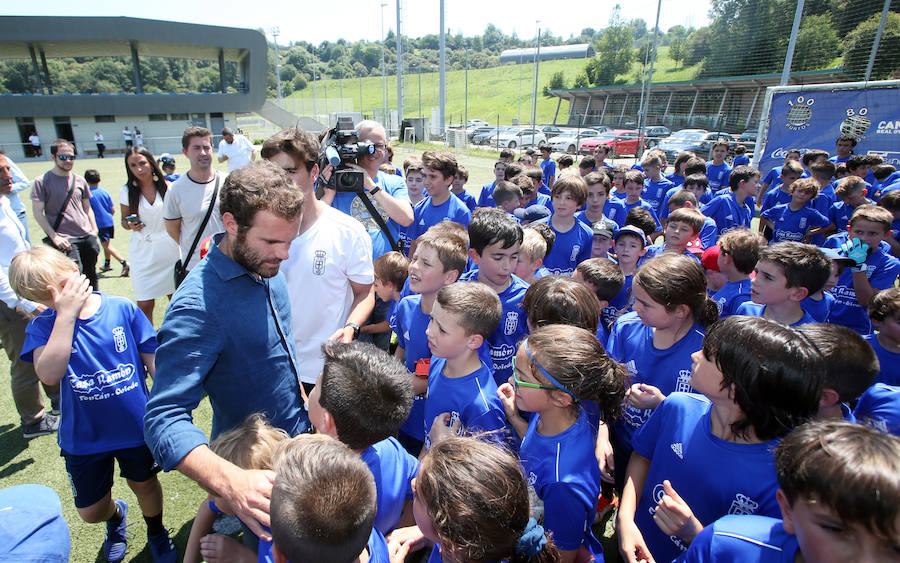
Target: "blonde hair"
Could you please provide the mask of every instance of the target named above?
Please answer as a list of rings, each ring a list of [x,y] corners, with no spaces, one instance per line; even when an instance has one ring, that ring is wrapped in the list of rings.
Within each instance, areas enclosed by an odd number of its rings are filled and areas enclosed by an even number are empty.
[[[47,286],[59,286],[58,279],[61,274],[68,272],[78,272],[77,264],[58,251],[47,246],[36,246],[15,256],[11,262],[8,275],[10,284],[15,293],[22,298],[40,303],[47,303],[52,301],[52,295]]]
[[[523,241],[520,247],[520,254],[528,257],[532,261],[545,258],[547,253],[547,243],[543,236],[534,229],[524,229]]]
[[[249,415],[240,426],[220,434],[211,444],[211,448],[216,454],[243,469],[270,470],[274,467],[273,459],[276,449],[281,442],[289,438],[288,432],[271,426],[262,413]]]

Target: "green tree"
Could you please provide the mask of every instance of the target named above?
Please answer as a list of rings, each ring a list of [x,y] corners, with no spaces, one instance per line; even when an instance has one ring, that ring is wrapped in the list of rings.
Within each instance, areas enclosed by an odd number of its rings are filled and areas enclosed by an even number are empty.
[[[686,40],[682,55],[683,64],[687,66],[691,66],[700,62],[710,53],[709,42],[711,30],[707,27],[695,31],[688,36]]]
[[[804,17],[797,37],[796,49],[792,64],[792,71],[803,71],[827,68],[833,59],[840,55],[841,42],[833,25],[829,15],[816,15]]]
[[[621,15],[621,7],[616,5],[610,18],[609,25],[605,30],[602,37],[595,42],[596,56],[589,61],[584,69],[590,84],[597,86],[610,85],[614,83],[616,75],[627,73],[636,55],[636,51],[631,45],[633,38],[633,32],[630,24],[623,22]]]
[[[581,71],[575,78],[573,84],[573,88],[585,88],[589,86],[589,82],[588,77],[585,71]]]
[[[675,68],[677,68],[679,61],[684,61],[686,38],[677,36],[672,38],[669,45],[668,56],[672,59],[675,64]]]
[[[565,83],[564,74],[562,70],[561,70],[554,73],[551,77],[547,85],[543,89],[543,96],[549,98],[554,96],[549,92],[552,90],[559,90],[565,88]]]
[[[846,70],[860,79],[864,77],[874,39],[880,20],[880,14],[875,14],[867,20],[861,23],[846,37],[844,45],[844,66]],[[871,76],[871,80],[885,79],[896,73],[900,66],[900,15],[895,12],[889,12],[876,56]]]
[[[830,0],[830,10],[839,35],[841,37],[845,37],[860,24],[868,19],[875,14],[879,14],[879,18],[883,8],[884,0]]]

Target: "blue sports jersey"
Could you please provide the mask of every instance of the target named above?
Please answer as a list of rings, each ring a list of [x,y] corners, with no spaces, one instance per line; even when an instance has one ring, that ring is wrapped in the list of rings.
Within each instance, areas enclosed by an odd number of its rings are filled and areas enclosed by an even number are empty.
[[[694,539],[687,552],[683,553],[676,561],[682,563],[752,562],[757,563],[792,563],[796,558],[799,548],[796,536],[785,531],[782,520],[769,517],[749,515],[728,515],[717,520],[703,529]]]
[[[110,194],[105,190],[98,186],[90,187],[91,196],[90,199],[90,204],[95,216],[96,224],[98,228],[107,228],[115,226],[113,217],[114,207]]]
[[[653,245],[648,246],[643,256],[639,259],[638,264],[639,266],[651,259],[669,250],[666,247],[665,243],[658,243]],[[683,254],[692,258],[701,264],[700,258],[697,255],[686,249]]]
[[[413,223],[401,231],[400,239],[404,241],[403,247],[408,250],[409,244],[427,231],[432,226],[444,220],[450,220],[467,227],[471,219],[471,213],[464,203],[458,198],[450,194],[447,200],[439,205],[433,205],[431,196],[426,197],[415,206]]]
[[[750,166],[750,158],[746,155],[738,155],[734,157],[733,162],[733,167],[742,166]]]
[[[95,314],[89,318],[76,320],[70,358],[60,385],[60,404],[61,416],[57,439],[60,448],[67,454],[87,455],[145,445],[143,429],[148,392],[144,364],[140,354],[155,354],[157,344],[155,331],[145,315],[130,301],[124,298],[95,292],[102,300]],[[32,363],[34,350],[47,344],[56,319],[56,311],[48,308],[28,324],[20,359]]]
[[[544,528],[552,534],[557,547],[562,550],[577,550],[583,545],[598,561],[602,561],[602,547],[590,530],[595,514],[595,508],[600,491],[601,479],[594,452],[595,444],[595,434],[585,413],[582,409],[575,423],[565,431],[553,436],[542,435],[537,431],[540,415],[533,415],[522,441],[519,454],[528,482],[544,505]]]
[[[468,192],[464,190],[458,194],[455,193],[453,194],[463,202],[471,213],[477,206],[477,200]]]
[[[391,563],[390,552],[385,538],[377,527],[373,527],[372,531],[367,542],[368,558],[368,563]]]
[[[786,241],[802,242],[811,228],[829,226],[831,223],[828,218],[809,206],[805,206],[795,211],[790,208],[790,204],[782,204],[771,208],[760,215],[774,223],[774,234],[771,243]]]
[[[739,315],[750,316],[763,317],[765,311],[766,305],[758,304],[748,300],[739,306],[735,314]],[[794,327],[809,323],[814,323],[817,321],[804,310],[804,314],[800,320],[790,325],[790,326]]]
[[[883,383],[876,383],[867,390],[860,398],[854,413],[855,418],[862,423],[869,424],[883,432],[887,432],[900,436],[900,387],[888,385]]]
[[[615,321],[621,316],[631,311],[631,306],[632,300],[631,289],[634,275],[625,275],[625,282],[621,290],[614,298],[610,300],[608,306],[601,311],[601,323],[607,327],[612,327]]]
[[[496,180],[483,186],[477,202],[478,207],[496,207],[493,197],[493,192],[496,186]]]
[[[666,179],[673,183],[676,187],[680,187],[684,184],[685,177],[673,172],[672,174],[666,176]]]
[[[773,189],[769,191],[762,197],[761,212],[765,212],[769,209],[778,205],[789,203],[792,199],[792,195],[790,192],[786,192],[781,189]]]
[[[673,183],[664,177],[662,177],[657,181],[653,181],[647,178],[644,183],[644,187],[641,198],[652,206],[658,217],[663,216],[662,208],[664,204],[667,192],[675,187]]]
[[[828,218],[832,224],[836,226],[838,232],[845,231],[849,224],[852,215],[856,208],[843,201],[836,201],[830,208],[828,214]],[[870,204],[875,203],[867,199],[865,203]]]
[[[768,172],[762,180],[761,184],[765,186],[767,190],[773,189],[779,186],[783,183],[781,179],[781,175],[782,167],[775,167]]]
[[[590,258],[593,239],[593,231],[583,223],[576,220],[574,226],[566,232],[560,232],[553,225],[551,216],[536,222],[548,224],[556,235],[556,239],[551,250],[543,260],[544,267],[552,274],[570,276],[574,271],[576,266],[583,261]]]
[[[822,292],[823,298],[818,300],[808,297],[801,301],[801,306],[816,322],[821,323],[826,322],[832,307],[835,302],[834,296],[828,292]]]
[[[542,169],[543,174],[542,179],[543,184],[549,186],[551,177],[556,177],[556,163],[551,159],[546,159],[539,162],[539,164]]]
[[[700,240],[703,249],[705,249],[715,245],[718,238],[718,228],[716,222],[710,217],[704,217],[704,223],[698,236]]]
[[[405,363],[407,370],[417,374],[416,364],[431,359],[431,353],[428,347],[425,331],[430,321],[430,314],[425,314],[421,309],[421,295],[416,294],[403,298],[398,304],[395,317],[391,322],[391,328],[397,336],[398,347],[405,350]],[[402,431],[411,437],[424,441],[422,430],[424,413],[424,396],[415,396],[409,416],[401,427]],[[418,373],[428,373],[425,369],[421,368]]]
[[[394,326],[394,319],[396,315],[396,312],[399,301],[397,300],[391,300],[388,304],[388,308],[387,319],[390,326]]]
[[[409,202],[408,190],[405,181],[399,176],[379,171],[377,175],[373,180],[376,185],[395,198],[401,201]],[[354,208],[361,209],[360,215],[368,216],[368,211],[363,207],[363,203],[358,198],[356,193],[344,192],[337,192],[332,203],[333,207],[349,215]],[[373,243],[373,260],[387,252],[392,250],[389,241],[383,232],[378,227],[368,231]],[[394,240],[398,241],[403,227],[393,219],[387,218],[385,222]]]
[[[623,200],[624,205],[626,214],[632,209],[639,206],[650,211],[651,214],[655,222],[657,231],[662,230],[662,226],[658,216],[654,207],[650,204],[642,199],[641,198],[638,202],[634,203],[627,203],[627,201]]]
[[[643,324],[636,312],[632,312],[620,317],[613,326],[606,350],[609,356],[619,362],[624,364],[629,373],[631,384],[645,383],[657,387],[665,396],[675,392],[691,392],[690,379],[693,363],[690,355],[701,349],[705,331],[701,326],[695,324],[688,333],[672,346],[663,350],[657,349],[653,343],[654,328]],[[649,409],[637,409],[626,404],[622,415],[614,425],[617,439],[630,451],[630,436],[647,421],[653,411]]]
[[[506,418],[502,403],[498,396],[492,369],[482,361],[480,368],[462,377],[450,378],[443,374],[447,359],[432,357],[428,383],[428,393],[425,403],[424,429],[425,437],[425,448],[429,449],[431,444],[428,433],[436,416],[447,412],[451,413],[451,423],[458,419],[461,424],[460,432],[479,433],[494,433],[489,437],[496,442],[505,441]]]
[[[720,439],[711,432],[711,402],[700,394],[673,393],[660,404],[643,427],[635,433],[632,441],[634,452],[651,461],[635,514],[635,522],[656,561],[671,561],[688,548],[680,538],[665,535],[653,520],[653,512],[663,494],[663,480],[669,480],[675,490],[688,505],[700,522],[708,523],[728,514],[740,515],[753,514],[776,517],[781,515],[775,494],[778,487],[772,452],[778,441],[755,444],[740,444]]]
[[[411,480],[416,476],[418,469],[418,461],[406,451],[395,438],[390,437],[372,445],[360,454],[362,459],[372,472],[375,482],[377,494],[377,510],[374,524],[376,529],[385,534],[390,533],[397,525],[407,500],[412,499]]]
[[[521,305],[529,285],[517,276],[511,275],[512,282],[504,291],[498,294],[502,307],[502,313],[500,322],[495,330],[486,339],[493,368],[494,376],[497,385],[507,382],[512,373],[512,358],[516,353],[518,344],[521,339],[528,335],[527,316]],[[477,268],[460,277],[460,281],[478,281],[478,275]],[[539,277],[540,269],[535,272],[535,279]]]
[[[716,293],[712,297],[718,306],[721,318],[737,314],[737,308],[744,303],[750,301],[750,289],[751,279],[747,279],[733,282],[728,282]]]
[[[618,228],[624,226],[627,213],[627,211],[623,202],[614,198],[608,198],[603,208],[603,215],[617,224]]]
[[[844,325],[863,335],[873,333],[873,328],[871,322],[868,317],[867,308],[859,304],[853,282],[853,273],[850,268],[845,268],[831,292],[835,299],[827,322]],[[880,247],[866,259],[866,276],[872,288],[877,290],[886,289],[893,286],[900,271],[900,261],[886,252]],[[828,237],[830,242],[834,237]]]
[[[701,212],[714,220],[717,226],[719,236],[735,228],[741,227],[750,228],[753,213],[746,201],[742,204],[738,202],[733,192],[720,195],[714,198],[707,204],[701,207]]]
[[[872,347],[875,352],[880,364],[880,370],[875,382],[893,386],[900,386],[900,353],[891,352],[884,347],[878,339],[876,334],[872,333],[864,336],[864,338]]]
[[[726,163],[718,165],[710,162],[707,165],[707,176],[709,183],[709,187],[714,190],[729,186],[729,178],[733,168]]]

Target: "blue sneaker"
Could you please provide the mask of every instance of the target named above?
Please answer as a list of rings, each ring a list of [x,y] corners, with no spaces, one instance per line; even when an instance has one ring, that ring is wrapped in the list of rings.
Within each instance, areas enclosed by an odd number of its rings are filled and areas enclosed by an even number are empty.
[[[148,536],[148,543],[154,563],[177,563],[177,551],[166,529],[162,533],[155,536]]]
[[[115,503],[121,510],[122,514],[122,520],[118,525],[114,525],[110,522],[107,522],[107,529],[106,538],[103,545],[103,553],[105,558],[112,563],[121,561],[124,559],[127,548],[127,520],[128,504],[122,500],[116,500]]]

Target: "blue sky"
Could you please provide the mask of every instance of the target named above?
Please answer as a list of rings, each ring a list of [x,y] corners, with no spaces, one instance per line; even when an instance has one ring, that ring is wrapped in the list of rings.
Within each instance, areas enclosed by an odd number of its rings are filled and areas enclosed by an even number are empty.
[[[280,29],[279,44],[305,40],[315,44],[339,38],[377,40],[381,37],[382,0],[340,0],[336,2],[317,0],[297,0],[286,2],[269,2],[272,8],[263,8],[246,0],[218,0],[214,2],[186,2],[182,0],[153,0],[141,3],[106,0],[83,0],[79,2],[56,0],[43,0],[24,6],[15,2],[4,2],[0,9],[0,15],[124,16],[226,26],[269,29],[277,25]],[[541,20],[541,27],[565,38],[586,27],[605,28],[615,3],[611,2],[566,2],[567,11],[553,11],[554,2],[530,0],[507,2],[487,0],[445,0],[445,23],[452,33],[481,34],[490,22],[509,34],[515,31],[520,38],[533,38],[536,34],[536,20]],[[439,0],[405,0],[405,34],[416,37],[439,32]],[[660,28],[664,31],[677,24],[698,27],[708,23],[709,0],[692,3],[698,9],[687,9],[683,0],[664,0],[660,16]],[[643,18],[651,28],[656,16],[657,2],[653,0],[629,0],[621,4],[625,19]],[[385,0],[384,31],[396,28],[396,0]],[[334,7],[337,13],[330,13],[325,7]]]

